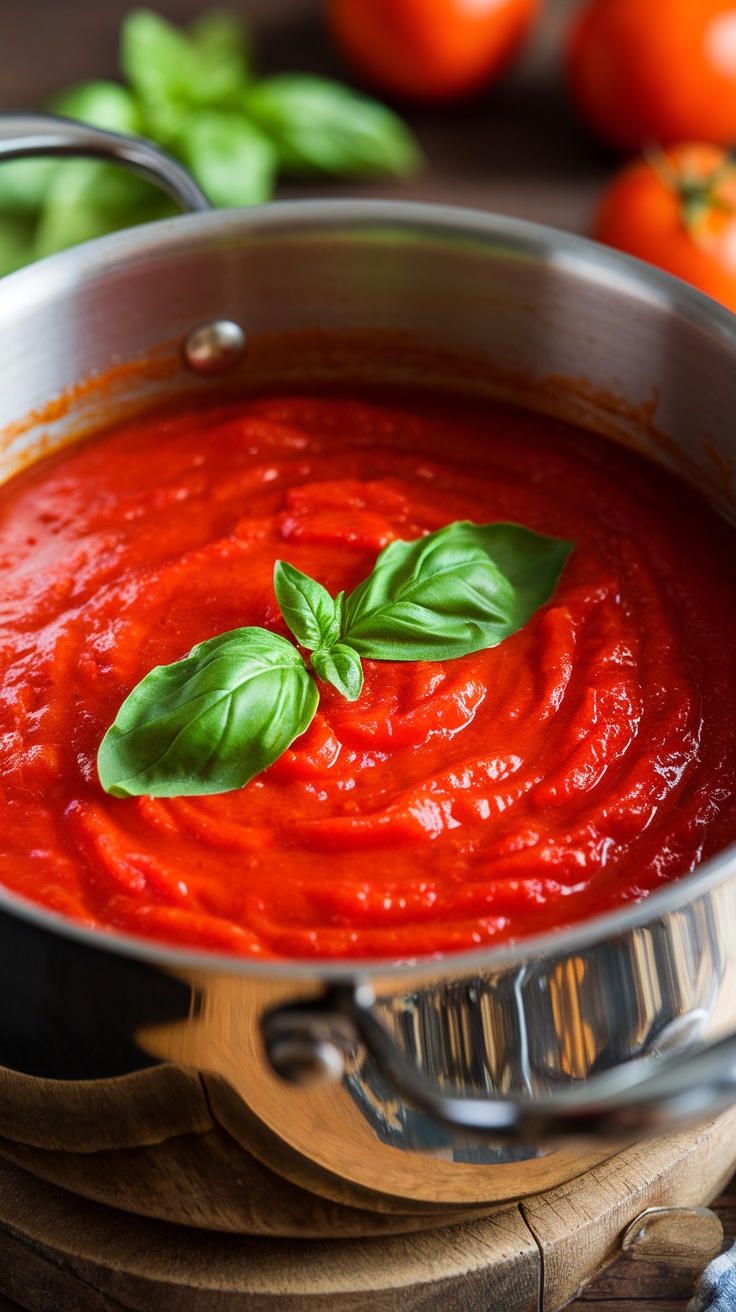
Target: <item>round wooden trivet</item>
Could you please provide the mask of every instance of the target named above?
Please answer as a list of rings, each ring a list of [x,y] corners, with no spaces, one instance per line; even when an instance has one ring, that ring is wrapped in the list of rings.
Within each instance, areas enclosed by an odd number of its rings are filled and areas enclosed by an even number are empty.
[[[585,1172],[591,1164],[611,1155],[611,1149],[555,1151],[540,1158],[489,1166],[455,1165],[448,1160],[423,1158],[425,1183],[437,1190],[433,1202],[403,1196],[413,1158],[372,1139],[365,1126],[365,1152],[388,1164],[398,1196],[355,1186],[341,1176],[338,1161],[330,1176],[277,1137],[223,1081],[169,1064],[118,1077],[84,1082],[43,1079],[0,1068],[0,1156],[40,1178],[86,1198],[145,1217],[219,1231],[275,1237],[366,1237],[430,1229],[477,1218]],[[448,1170],[472,1178],[472,1203],[440,1201]],[[296,1110],[308,1116],[307,1098],[297,1101]]]
[[[366,1238],[285,1239],[209,1232],[128,1214],[78,1196],[34,1176],[10,1161],[0,1161],[0,1291],[31,1312],[122,1312],[347,1312],[484,1312],[501,1307],[506,1312],[538,1312],[556,1312],[619,1252],[622,1234],[638,1214],[652,1206],[691,1206],[710,1202],[731,1174],[736,1162],[736,1108],[703,1127],[622,1151],[575,1181],[477,1220],[430,1232]]]

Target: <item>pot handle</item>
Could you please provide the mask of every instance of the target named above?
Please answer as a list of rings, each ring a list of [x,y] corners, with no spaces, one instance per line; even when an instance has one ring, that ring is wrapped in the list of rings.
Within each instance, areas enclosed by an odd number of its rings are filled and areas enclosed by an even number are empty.
[[[519,1140],[536,1144],[549,1139],[569,1137],[623,1139],[667,1131],[688,1121],[706,1118],[722,1109],[736,1098],[736,1033],[696,1053],[671,1059],[655,1056],[638,1058],[546,1097],[518,1100],[471,1096],[445,1090],[432,1083],[400,1049],[373,1011],[374,993],[368,984],[336,986],[320,999],[270,1012],[263,1020],[265,1046],[272,1067],[280,1077],[295,1084],[340,1078],[344,1073],[343,1055],[354,1053],[361,1041],[391,1088],[409,1104],[446,1127],[469,1136]]]
[[[124,136],[63,117],[44,113],[0,112],[0,161],[38,156],[84,156],[120,164],[158,186],[186,211],[204,211],[212,208],[208,199],[185,168],[168,153],[146,139]]]

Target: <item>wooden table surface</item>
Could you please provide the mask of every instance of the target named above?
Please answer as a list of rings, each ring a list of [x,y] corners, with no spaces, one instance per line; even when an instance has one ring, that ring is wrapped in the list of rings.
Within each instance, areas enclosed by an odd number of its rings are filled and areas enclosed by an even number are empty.
[[[585,234],[598,194],[617,161],[589,138],[567,102],[560,66],[565,28],[577,0],[546,0],[542,21],[515,71],[471,103],[444,108],[404,111],[426,154],[426,168],[409,182],[380,182],[349,186],[341,182],[294,184],[281,188],[280,195],[361,195],[415,199],[479,207]],[[51,92],[74,81],[95,76],[115,76],[118,24],[131,5],[127,0],[2,0],[2,38],[0,42],[0,109],[38,107]],[[337,77],[348,77],[325,38],[317,0],[229,0],[229,6],[251,23],[262,72],[301,70]],[[622,1259],[606,1272],[571,1306],[578,1312],[683,1312],[692,1291],[693,1274]],[[207,0],[151,0],[151,6],[175,21],[186,21],[202,9]],[[736,1236],[736,1184],[716,1204],[730,1243]],[[0,1312],[16,1311],[16,1306],[0,1295]]]

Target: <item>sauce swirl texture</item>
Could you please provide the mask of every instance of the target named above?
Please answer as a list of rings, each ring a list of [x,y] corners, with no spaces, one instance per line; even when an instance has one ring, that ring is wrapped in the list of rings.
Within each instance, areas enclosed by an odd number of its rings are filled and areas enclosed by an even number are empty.
[[[0,866],[6,888],[82,923],[178,944],[254,957],[405,959],[483,946],[567,925],[647,894],[736,838],[736,534],[688,490],[633,455],[562,425],[511,411],[304,396],[260,399],[216,410],[154,415],[131,422],[38,465],[0,490]],[[443,663],[365,663],[365,690],[353,705],[325,684],[314,723],[275,764],[241,791],[208,797],[115,799],[102,793],[94,766],[100,741],[128,692],[154,666],[181,658],[196,642],[251,623],[287,634],[272,591],[273,562],[282,558],[337,592],[357,586],[389,541],[416,537],[457,519],[513,521],[578,543],[555,594],[524,629],[497,648]]]

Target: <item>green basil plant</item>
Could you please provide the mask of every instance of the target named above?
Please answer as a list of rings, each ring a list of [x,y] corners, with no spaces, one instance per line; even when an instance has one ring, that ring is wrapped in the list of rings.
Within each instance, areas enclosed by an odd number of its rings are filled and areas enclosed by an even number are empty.
[[[393,112],[342,84],[308,74],[293,73],[257,78],[247,29],[233,13],[205,12],[186,32],[146,8],[132,11],[122,24],[120,62],[124,83],[93,79],[59,93],[47,107],[53,111],[118,133],[148,137],[164,147],[188,167],[215,206],[248,206],[269,200],[279,175],[304,176],[326,174],[349,178],[409,174],[420,164],[420,152],[410,132]],[[110,164],[86,160],[61,161],[41,158],[4,163],[0,169],[0,275],[42,256],[114,230],[175,213],[175,207],[153,185]]]

